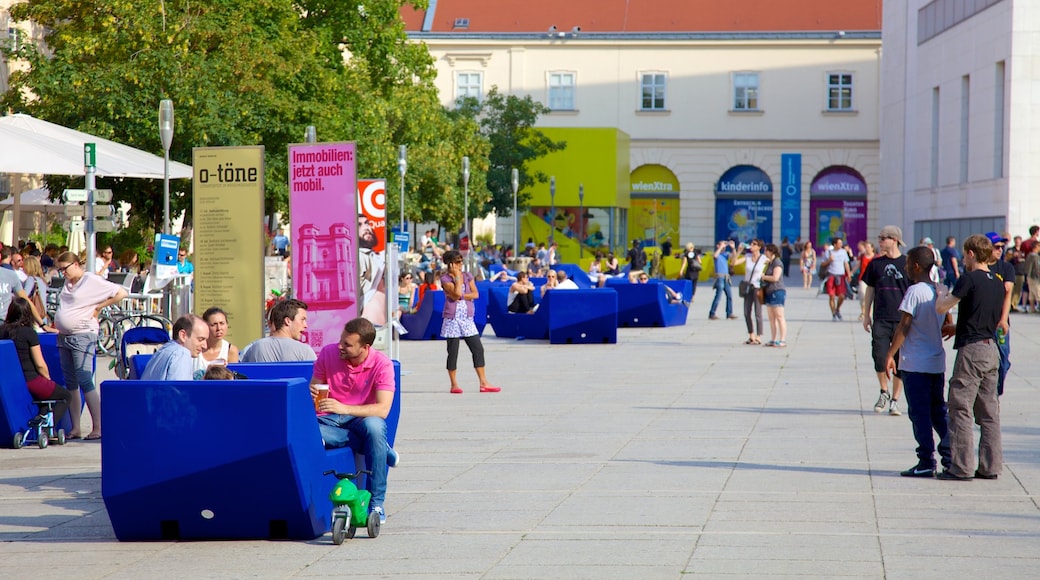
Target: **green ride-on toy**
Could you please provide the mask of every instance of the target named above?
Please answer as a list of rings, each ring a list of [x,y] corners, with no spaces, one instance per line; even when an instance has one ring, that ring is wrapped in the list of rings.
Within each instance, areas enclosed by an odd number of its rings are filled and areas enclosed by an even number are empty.
[[[359,490],[354,482],[361,474],[372,475],[369,470],[360,470],[352,474],[346,474],[338,473],[333,470],[327,470],[324,475],[334,474],[339,481],[330,493],[330,499],[334,506],[332,516],[333,523],[332,532],[332,540],[335,545],[340,545],[345,538],[349,539],[355,536],[357,528],[366,527],[369,538],[375,538],[379,535],[381,523],[378,514],[370,517],[369,510],[371,494],[368,490]]]

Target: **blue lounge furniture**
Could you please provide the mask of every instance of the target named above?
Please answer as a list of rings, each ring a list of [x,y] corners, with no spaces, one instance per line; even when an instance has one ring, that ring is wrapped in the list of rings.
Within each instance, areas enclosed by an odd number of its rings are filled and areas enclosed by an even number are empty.
[[[688,302],[692,296],[692,283],[687,280],[664,281],[660,280],[652,280],[645,284],[635,284],[629,283],[608,285],[618,293],[618,324],[622,327],[660,327],[685,325],[689,309],[686,304],[669,301],[667,292],[662,286],[668,286],[680,295]]]
[[[443,290],[430,290],[425,292],[423,300],[415,313],[401,315],[400,323],[409,331],[401,336],[403,340],[429,340],[444,339],[440,335],[443,319],[443,312],[446,300]],[[487,321],[488,288],[493,284],[484,281],[475,283],[480,296],[474,301],[474,320],[479,333],[483,334]]]
[[[558,264],[551,269],[558,271],[563,271],[567,273],[568,278],[574,281],[576,285],[583,289],[589,289],[594,288],[598,285],[590,281],[588,273],[582,270],[578,265],[572,264]]]
[[[22,370],[13,341],[7,340],[0,340],[0,447],[12,448],[15,433],[26,430],[29,420],[38,414],[38,408],[33,402],[32,395],[28,390]]]
[[[354,471],[353,450],[347,448],[324,450],[306,377],[279,378],[275,375],[300,373],[302,365],[267,363],[265,367],[242,364],[237,369],[270,378],[227,381],[106,381],[102,387],[106,397],[102,410],[106,433],[102,443],[102,493],[116,537],[121,541],[227,539],[314,539],[329,530],[332,505],[328,496],[337,479],[323,475],[324,470]],[[397,385],[393,408],[387,420],[389,443],[394,442],[400,409],[400,366],[395,362]]]
[[[489,299],[489,321],[497,337],[548,340],[552,344],[617,343],[617,294],[610,289],[582,290],[550,290],[543,298],[536,295],[537,311],[532,314],[512,314],[507,310],[508,287],[491,287]]]

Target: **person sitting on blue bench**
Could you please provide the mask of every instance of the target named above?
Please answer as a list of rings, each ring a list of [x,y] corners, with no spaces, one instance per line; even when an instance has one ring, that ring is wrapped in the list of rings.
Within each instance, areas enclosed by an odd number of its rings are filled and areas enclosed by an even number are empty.
[[[307,328],[307,303],[296,299],[287,299],[276,303],[271,309],[269,319],[271,330],[270,336],[256,340],[245,347],[240,354],[240,361],[247,362],[312,361],[316,359],[313,349],[302,341],[302,334]]]
[[[660,284],[665,290],[666,296],[669,303],[676,304],[681,303],[689,307],[689,303],[685,301],[682,295],[674,290],[666,284]],[[643,284],[649,284],[649,275],[645,273],[640,273],[638,279],[638,283]]]
[[[205,320],[193,314],[187,314],[177,319],[172,328],[173,339],[161,347],[150,359],[141,376],[141,380],[152,381],[189,381],[194,379],[195,360],[206,347],[209,335],[209,327]]]
[[[3,323],[0,327],[0,339],[8,339],[13,341],[27,386],[35,401],[54,400],[53,412],[55,425],[62,420],[65,414],[73,394],[51,380],[48,366],[43,356],[38,335],[33,326],[33,312],[30,301],[17,295],[11,302]]]
[[[519,314],[532,313],[535,307],[533,294],[535,287],[531,282],[526,272],[517,272],[517,279],[515,283],[511,285],[507,300],[507,307],[509,312]]]
[[[366,466],[372,473],[366,479],[366,488],[371,494],[370,510],[384,523],[386,515],[383,505],[386,491],[387,467],[396,467],[399,462],[399,455],[388,445],[386,419],[393,403],[395,387],[394,365],[385,353],[371,348],[376,338],[376,329],[368,319],[356,318],[346,323],[338,343],[324,346],[315,362],[310,389],[312,396],[317,397],[319,384],[328,384],[328,397],[318,403],[318,420],[320,432],[326,448],[337,448],[347,446],[364,455]]]

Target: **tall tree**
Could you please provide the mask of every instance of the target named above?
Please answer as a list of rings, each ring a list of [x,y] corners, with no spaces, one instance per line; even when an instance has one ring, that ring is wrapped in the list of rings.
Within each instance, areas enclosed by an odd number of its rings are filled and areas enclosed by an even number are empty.
[[[321,141],[358,141],[360,176],[395,176],[397,147],[402,143],[410,146],[407,215],[412,220],[461,221],[461,192],[452,152],[465,150],[484,156],[489,149],[471,120],[454,119],[442,109],[433,86],[433,62],[424,46],[408,42],[399,12],[403,4],[425,6],[425,0],[294,0],[166,0],[144,4],[121,0],[73,2],[62,0],[28,0],[11,8],[13,19],[34,22],[45,31],[45,49],[24,44],[14,56],[28,61],[28,69],[13,73],[1,106],[161,154],[156,118],[159,99],[168,98],[175,102],[176,124],[171,159],[190,163],[192,147],[264,144],[268,211],[287,211],[287,144],[302,141],[305,126],[315,124]],[[102,186],[113,188],[115,199],[133,204],[131,220],[137,226],[158,229],[162,219],[161,182],[142,180],[107,180]],[[173,182],[172,211],[190,210],[190,182]],[[60,191],[70,179],[49,178],[52,191]],[[390,210],[397,211],[397,196],[390,196]]]
[[[497,86],[493,86],[487,96],[481,101],[471,97],[460,100],[458,110],[454,113],[457,117],[473,119],[478,122],[482,133],[488,139],[491,148],[488,159],[489,165],[486,176],[486,184],[489,195],[475,208],[478,214],[483,215],[493,211],[504,217],[512,215],[513,204],[512,179],[512,168],[518,169],[520,186],[517,195],[517,209],[525,208],[530,197],[524,190],[527,186],[548,181],[548,176],[541,172],[531,170],[530,162],[554,151],[559,151],[566,147],[566,142],[552,140],[535,127],[539,116],[549,112],[547,107],[527,96],[505,95],[500,93]]]

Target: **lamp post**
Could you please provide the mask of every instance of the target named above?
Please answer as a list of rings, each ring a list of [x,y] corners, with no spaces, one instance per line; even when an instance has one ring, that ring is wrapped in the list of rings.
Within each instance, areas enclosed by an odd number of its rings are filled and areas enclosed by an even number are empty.
[[[316,130],[315,126],[311,125],[306,127],[305,132],[305,143],[317,143]]]
[[[170,233],[170,203],[169,180],[169,153],[174,132],[174,109],[172,100],[166,99],[160,100],[159,111],[159,122],[160,136],[164,152],[163,204],[164,212],[163,233],[169,235]]]
[[[579,184],[579,229],[580,229],[578,242],[579,244],[579,257],[583,258],[584,224],[584,208],[583,204],[584,196],[584,188],[583,184]]]
[[[468,183],[470,176],[469,156],[464,156],[462,159],[462,174],[464,185],[464,215],[463,232],[469,235],[468,222]]]
[[[549,243],[551,243],[554,237],[555,229],[555,202],[556,184],[555,175],[550,178],[550,196],[551,200],[550,223],[549,221],[550,229],[550,236]]]
[[[406,145],[400,145],[399,150],[398,167],[400,178],[400,212],[399,231],[404,232],[404,207],[405,181],[405,176],[407,169],[407,149]]]
[[[513,168],[511,174],[511,184],[514,201],[513,207],[514,227],[514,238],[513,253],[514,257],[518,256],[519,236],[517,206],[517,197],[519,185],[519,174],[517,168]]]

